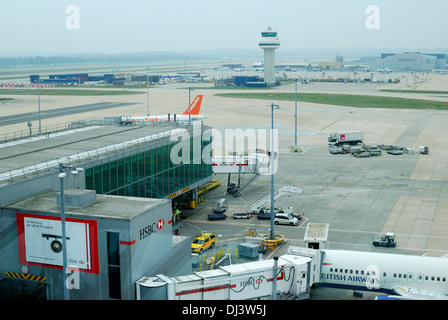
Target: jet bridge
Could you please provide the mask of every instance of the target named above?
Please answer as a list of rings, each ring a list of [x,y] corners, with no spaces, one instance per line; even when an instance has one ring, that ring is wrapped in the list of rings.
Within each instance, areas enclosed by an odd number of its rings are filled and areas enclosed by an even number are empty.
[[[307,249],[315,252],[306,254],[302,253],[299,255],[294,252],[272,259],[233,265],[225,266],[184,276],[170,277],[159,275],[152,277],[143,277],[136,282],[137,300],[242,300],[264,298],[281,299],[287,297],[291,299],[308,299],[311,286],[317,277],[313,260],[315,260],[320,251],[311,249]]]
[[[310,298],[310,288],[320,283],[322,263],[324,251],[307,247],[289,246],[286,254],[271,259],[217,267],[213,270],[203,271],[184,276],[170,277],[161,274],[148,277],[144,276],[135,282],[137,300],[243,300],[263,298],[297,300]],[[326,244],[327,226],[318,225],[319,229],[325,230],[323,237]]]
[[[253,214],[258,214],[263,209],[266,213],[270,212],[271,194],[269,191],[265,196],[254,202],[248,207],[248,213]],[[303,189],[299,187],[284,185],[274,192],[274,202],[278,201],[284,197],[290,196],[294,194],[299,194],[303,193]],[[285,213],[292,213],[292,207],[284,208],[283,209]]]
[[[243,156],[213,156],[212,169],[214,174],[228,174],[228,179],[227,192],[237,197],[241,195],[244,189],[248,186],[261,175],[265,174],[270,172],[270,157],[264,153],[254,153],[254,154]],[[253,176],[243,185],[241,185],[241,176],[246,174],[252,174]],[[238,174],[238,183],[236,184],[230,182],[231,174]]]

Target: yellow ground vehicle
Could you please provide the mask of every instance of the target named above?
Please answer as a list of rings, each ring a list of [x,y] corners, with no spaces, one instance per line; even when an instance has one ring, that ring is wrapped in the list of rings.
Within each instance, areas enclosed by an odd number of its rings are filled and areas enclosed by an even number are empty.
[[[213,248],[215,246],[216,240],[216,235],[212,233],[204,233],[194,239],[191,244],[191,249],[193,253],[197,253],[202,254],[203,251],[209,248]]]

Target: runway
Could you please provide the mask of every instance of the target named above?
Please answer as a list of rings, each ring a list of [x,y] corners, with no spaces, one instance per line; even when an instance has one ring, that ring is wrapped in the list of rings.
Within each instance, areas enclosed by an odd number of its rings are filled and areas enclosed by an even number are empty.
[[[125,106],[126,105],[132,105],[133,103],[104,102],[103,102],[98,103],[94,103],[75,106],[67,107],[63,107],[55,109],[45,110],[41,110],[41,120],[55,118],[77,114],[86,113],[99,110],[116,108]],[[38,112],[29,112],[25,113],[17,114],[5,116],[0,117],[0,126],[12,125],[13,124],[26,123],[29,121],[37,121],[38,117]]]

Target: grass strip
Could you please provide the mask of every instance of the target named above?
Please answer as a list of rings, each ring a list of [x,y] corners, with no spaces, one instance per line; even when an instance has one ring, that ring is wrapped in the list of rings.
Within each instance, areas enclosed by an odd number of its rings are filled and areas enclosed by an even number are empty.
[[[384,108],[407,109],[425,109],[448,110],[448,102],[401,98],[376,96],[360,95],[338,94],[310,93],[298,93],[298,101],[321,104],[353,107],[366,108]],[[227,93],[215,94],[216,96],[234,98],[261,99],[265,100],[288,101],[295,101],[295,93],[267,93],[257,92],[255,93]]]
[[[448,91],[440,91],[422,90],[407,90],[389,89],[382,89],[378,91],[384,92],[403,93],[408,94],[406,93],[415,94],[444,94],[448,95]]]

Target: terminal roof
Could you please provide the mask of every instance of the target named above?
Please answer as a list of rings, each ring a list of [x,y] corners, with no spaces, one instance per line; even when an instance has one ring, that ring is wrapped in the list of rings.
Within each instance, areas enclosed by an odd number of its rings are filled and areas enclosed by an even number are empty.
[[[68,217],[73,216],[80,218],[102,218],[120,220],[131,220],[136,217],[157,207],[171,202],[169,200],[163,199],[143,198],[116,196],[100,195],[99,193],[95,202],[87,207],[81,208],[65,208],[65,212]],[[6,205],[3,209],[24,213],[51,214],[60,215],[61,210],[57,203],[57,192],[51,191],[32,196],[26,198]]]
[[[126,126],[111,125],[103,126],[92,126],[46,135],[0,144],[0,182],[9,179],[13,179],[17,176],[25,176],[29,174],[35,174],[39,170],[47,170],[53,167],[57,168],[59,163],[69,163],[78,162],[100,155],[122,151],[131,146],[150,141],[157,141],[162,138],[169,138],[172,133],[180,130],[178,125],[174,124],[151,124],[153,125],[136,126],[138,125]]]

